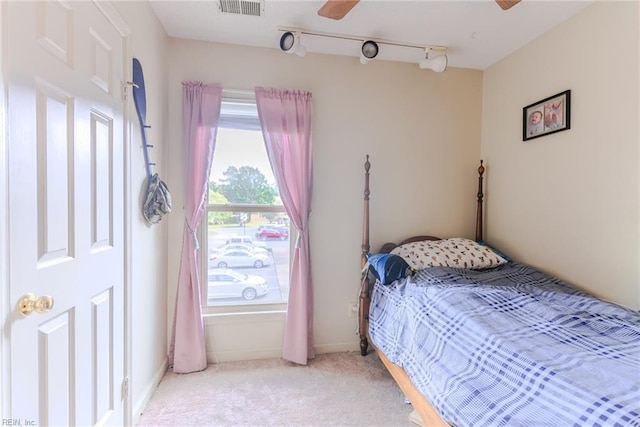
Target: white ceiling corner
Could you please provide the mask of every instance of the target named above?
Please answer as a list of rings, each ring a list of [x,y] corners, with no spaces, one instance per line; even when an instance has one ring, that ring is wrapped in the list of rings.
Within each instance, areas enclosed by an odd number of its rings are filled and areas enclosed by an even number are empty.
[[[306,30],[358,36],[365,38],[391,40],[414,45],[439,45],[447,47],[449,66],[484,70],[592,4],[594,0],[524,0],[505,12],[492,0],[441,1],[361,0],[342,20],[336,21],[318,16],[317,11],[324,2],[315,0],[265,0],[263,17],[235,15],[220,12],[217,0],[202,1],[180,0],[150,0],[151,5],[168,35],[172,37],[278,49],[279,39],[282,33],[278,27],[302,28]],[[303,34],[302,41],[310,52],[359,57],[359,42]],[[382,45],[377,59],[417,63],[425,55],[421,49]]]

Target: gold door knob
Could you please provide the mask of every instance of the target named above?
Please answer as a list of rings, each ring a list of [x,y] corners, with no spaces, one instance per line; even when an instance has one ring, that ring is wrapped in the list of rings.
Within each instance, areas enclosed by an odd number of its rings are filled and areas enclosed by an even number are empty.
[[[34,311],[38,313],[46,313],[50,311],[53,307],[54,303],[54,299],[50,296],[46,296],[37,297],[32,293],[27,293],[18,301],[17,305],[17,309],[20,314],[25,317],[33,313]]]

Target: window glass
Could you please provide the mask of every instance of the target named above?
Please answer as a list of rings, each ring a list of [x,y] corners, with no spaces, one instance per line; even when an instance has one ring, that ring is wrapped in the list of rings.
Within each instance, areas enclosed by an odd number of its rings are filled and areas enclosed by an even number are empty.
[[[221,125],[218,132],[209,181],[206,229],[207,255],[206,264],[208,282],[203,291],[204,306],[287,303],[289,288],[290,249],[290,222],[280,199],[277,185],[271,169],[259,124],[254,100],[229,101],[223,100],[221,115]]]

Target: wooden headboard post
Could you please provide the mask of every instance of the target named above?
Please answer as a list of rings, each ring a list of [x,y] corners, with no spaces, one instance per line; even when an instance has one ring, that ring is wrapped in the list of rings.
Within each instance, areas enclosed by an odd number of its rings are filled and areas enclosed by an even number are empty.
[[[483,196],[484,198],[483,189],[483,175],[485,171],[483,164],[483,160],[480,160],[480,165],[478,169],[478,181],[477,204],[476,232],[476,241],[483,240]]]
[[[370,194],[369,181],[369,172],[370,168],[369,155],[367,155],[366,160],[364,165],[365,173],[364,205],[363,222],[362,244],[361,248],[362,252],[361,257],[361,269],[365,266],[370,249],[369,234],[369,198]]]
[[[364,268],[367,262],[367,258],[370,250],[369,233],[369,198],[370,194],[369,181],[369,172],[370,168],[369,155],[367,155],[364,165],[365,174],[364,204],[362,241],[361,252],[361,268],[362,272],[360,293],[359,298],[359,308],[358,319],[359,317],[358,331],[360,339],[360,345],[361,353],[364,357],[368,352],[367,325],[369,309],[369,290],[368,273]]]

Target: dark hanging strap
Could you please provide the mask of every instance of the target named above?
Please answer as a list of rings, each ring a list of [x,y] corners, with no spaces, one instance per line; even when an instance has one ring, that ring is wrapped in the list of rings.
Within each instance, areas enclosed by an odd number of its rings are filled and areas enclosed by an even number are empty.
[[[146,133],[146,129],[152,127],[146,124],[146,99],[144,78],[141,64],[137,58],[133,58],[133,94],[134,102],[139,120],[142,134],[143,150],[148,182],[152,177],[152,171],[151,166],[156,165],[150,161],[149,149],[154,146],[147,143]]]

